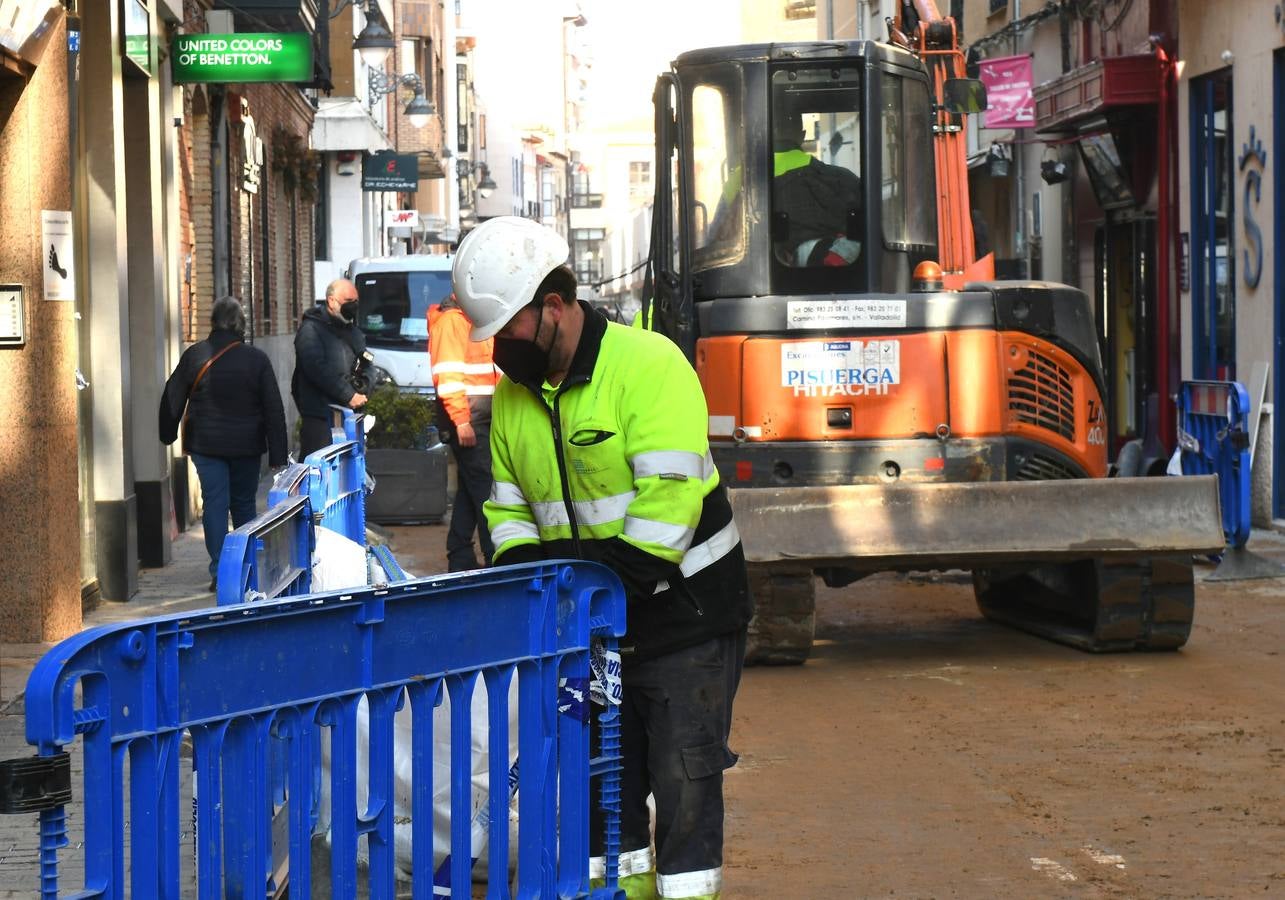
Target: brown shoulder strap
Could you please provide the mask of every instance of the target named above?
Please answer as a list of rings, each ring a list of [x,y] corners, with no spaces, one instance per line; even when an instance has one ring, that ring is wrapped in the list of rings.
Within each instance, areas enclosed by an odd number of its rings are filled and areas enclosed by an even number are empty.
[[[236,341],[231,343],[215,354],[202,366],[193,382],[189,392],[189,396],[194,392],[201,379],[217,359],[227,352],[240,344],[242,342]]]

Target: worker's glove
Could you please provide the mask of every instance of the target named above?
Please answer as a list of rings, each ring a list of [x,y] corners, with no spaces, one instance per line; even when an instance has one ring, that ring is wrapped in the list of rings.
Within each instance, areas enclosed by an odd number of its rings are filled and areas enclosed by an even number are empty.
[[[677,565],[646,552],[618,537],[606,542],[607,546],[599,561],[613,570],[622,581],[628,601],[646,600],[653,595],[659,582],[676,578],[680,575]]]
[[[521,544],[508,549],[491,564],[495,566],[504,566],[544,561],[545,557],[540,544]]]

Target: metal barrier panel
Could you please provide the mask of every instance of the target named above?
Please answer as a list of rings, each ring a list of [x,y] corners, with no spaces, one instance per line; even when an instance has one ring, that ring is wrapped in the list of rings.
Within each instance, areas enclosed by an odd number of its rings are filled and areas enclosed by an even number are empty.
[[[471,698],[480,678],[489,696],[506,699],[489,707],[488,897],[509,898],[509,829],[508,691],[516,676],[519,754],[516,896],[617,898],[619,721],[615,706],[600,715],[603,753],[590,760],[588,702],[563,702],[587,694],[591,638],[612,647],[625,628],[625,599],[618,577],[596,563],[556,561],[405,582],[387,589],[281,600],[94,628],[65,640],[42,658],[28,680],[25,701],[27,738],[44,758],[60,757],[79,734],[84,738],[85,896],[179,897],[180,741],[190,734],[197,782],[197,894],[202,898],[272,896],[272,791],[268,781],[275,747],[284,747],[288,774],[289,895],[310,897],[315,756],[323,727],[330,733],[332,810],[331,895],[356,895],[358,841],[368,841],[370,898],[394,897],[393,714],[408,701],[412,712],[412,896],[421,900],[443,893],[433,887],[433,710],[445,693],[452,700],[450,862],[441,876],[453,897],[471,897]],[[589,892],[590,773],[600,774],[602,803],[608,810],[608,887]],[[66,844],[63,795],[57,795],[41,811],[42,897],[57,897],[57,849]],[[360,699],[369,704],[368,808],[357,809],[356,724]]]
[[[1183,475],[1214,474],[1218,479],[1223,530],[1230,548],[1243,548],[1249,539],[1251,527],[1251,469],[1248,449],[1249,441],[1247,426],[1250,404],[1247,392],[1241,384],[1231,381],[1187,381],[1182,383],[1179,399],[1179,439]]]
[[[312,555],[315,544],[309,496],[303,495],[284,498],[264,513],[227,535],[219,558],[216,602],[220,606],[310,593]]]
[[[333,444],[314,452],[306,458],[305,463],[320,472],[320,478],[310,479],[308,483],[313,512],[318,524],[361,544],[365,545],[365,466],[364,443],[360,441],[348,441],[341,444]]]

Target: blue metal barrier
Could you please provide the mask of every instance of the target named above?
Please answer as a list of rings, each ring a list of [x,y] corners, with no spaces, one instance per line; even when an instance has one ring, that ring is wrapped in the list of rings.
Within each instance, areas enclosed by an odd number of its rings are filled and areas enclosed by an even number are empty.
[[[322,477],[308,480],[308,489],[314,515],[318,524],[361,544],[365,545],[365,460],[364,437],[358,430],[356,438],[322,448],[306,457],[305,464],[320,471]]]
[[[1182,383],[1179,398],[1179,442],[1183,475],[1215,474],[1218,478],[1220,503],[1223,528],[1229,548],[1243,548],[1251,535],[1251,472],[1247,426],[1250,406],[1247,390],[1236,381],[1187,381]]]
[[[268,511],[226,535],[218,567],[216,603],[221,606],[309,593],[311,589],[311,560],[316,545],[315,524],[333,530],[365,546],[365,507],[366,479],[363,416],[333,406],[334,417],[342,426],[332,429],[334,443],[311,454],[304,463],[291,465],[276,476],[268,495]]]
[[[356,895],[358,842],[367,837],[370,897],[394,897],[393,715],[408,699],[412,717],[412,893],[419,900],[433,897],[433,709],[446,693],[451,699],[451,835],[450,896],[471,897],[471,696],[481,677],[489,702],[488,897],[509,898],[509,686],[517,675],[519,769],[517,896],[617,898],[619,717],[615,706],[600,715],[603,751],[591,761],[586,703],[561,703],[560,682],[583,688],[589,682],[591,637],[612,648],[625,629],[624,591],[615,575],[597,564],[563,561],[493,569],[401,583],[391,588],[275,601],[98,627],[66,639],[42,658],[28,680],[25,698],[27,738],[44,758],[59,757],[79,734],[84,737],[85,895],[124,898],[126,859],[132,897],[180,896],[180,740],[190,734],[198,789],[196,843],[199,898],[272,895],[271,754],[278,745],[287,752],[290,896],[310,897],[314,757],[324,728],[330,728],[332,798],[331,887],[335,898]],[[590,773],[600,776],[601,803],[608,809],[608,887],[588,888]],[[57,849],[67,843],[61,794],[41,810],[42,897],[57,897]],[[356,717],[363,696],[369,705],[369,800],[365,814],[357,808]],[[287,741],[267,740],[275,730]]]
[[[305,495],[284,498],[264,513],[227,535],[219,558],[216,603],[221,606],[260,600],[302,595],[310,592],[312,556],[315,547],[310,498]]]

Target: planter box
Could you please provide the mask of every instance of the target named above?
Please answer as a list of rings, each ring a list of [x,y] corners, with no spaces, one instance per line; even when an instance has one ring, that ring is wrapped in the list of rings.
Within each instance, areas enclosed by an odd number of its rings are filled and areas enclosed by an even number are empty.
[[[447,510],[447,446],[439,443],[425,450],[366,449],[366,469],[376,482],[374,490],[366,499],[366,519],[377,524],[418,524],[442,522]]]

